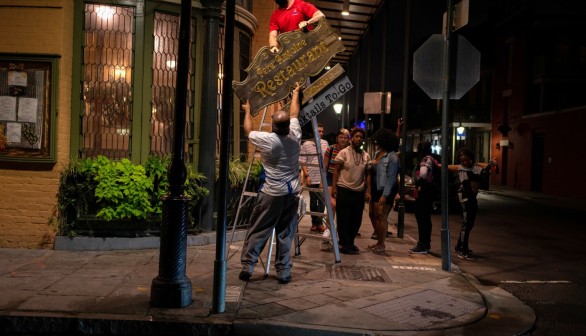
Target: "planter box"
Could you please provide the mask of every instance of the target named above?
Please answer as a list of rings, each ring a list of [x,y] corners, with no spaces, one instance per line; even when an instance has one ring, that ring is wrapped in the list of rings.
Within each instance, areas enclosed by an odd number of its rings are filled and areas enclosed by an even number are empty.
[[[94,216],[81,216],[76,219],[73,231],[75,231],[78,236],[97,237],[103,238],[110,237],[130,238],[141,237],[159,237],[161,221],[160,219],[144,220],[119,220],[107,221],[99,219]]]
[[[160,247],[160,237],[138,237],[132,238],[126,237],[75,237],[55,236],[54,250],[63,251],[96,251],[121,250],[154,249]],[[216,244],[216,232],[209,232],[196,235],[187,235],[187,246],[198,246]],[[246,230],[236,230],[232,241],[241,241],[245,239]],[[231,231],[228,231],[227,237],[231,237]]]

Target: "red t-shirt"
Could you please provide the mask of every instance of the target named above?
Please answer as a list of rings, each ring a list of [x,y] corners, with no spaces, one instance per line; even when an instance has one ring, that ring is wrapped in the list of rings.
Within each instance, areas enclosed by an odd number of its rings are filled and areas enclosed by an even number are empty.
[[[299,23],[310,19],[318,9],[313,4],[300,0],[294,0],[294,2],[290,8],[277,8],[271,16],[269,26],[269,32],[276,30],[279,34],[299,29]]]

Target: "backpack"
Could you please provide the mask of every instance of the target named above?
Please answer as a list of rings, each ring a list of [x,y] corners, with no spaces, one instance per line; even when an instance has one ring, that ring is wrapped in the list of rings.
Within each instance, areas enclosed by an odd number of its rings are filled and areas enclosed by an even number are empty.
[[[441,189],[441,170],[438,162],[432,155],[428,155],[423,158],[430,158],[431,162],[432,160],[431,175],[428,171],[425,180],[421,180],[420,175],[420,170],[421,162],[417,165],[414,176],[415,183],[419,185],[425,183],[431,185],[437,189]]]

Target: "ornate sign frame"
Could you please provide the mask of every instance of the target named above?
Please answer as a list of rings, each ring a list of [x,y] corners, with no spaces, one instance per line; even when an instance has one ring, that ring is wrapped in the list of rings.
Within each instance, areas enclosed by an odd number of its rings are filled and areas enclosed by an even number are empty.
[[[243,82],[233,82],[232,87],[237,96],[243,101],[250,100],[251,114],[255,117],[262,108],[286,98],[297,81],[301,85],[305,84],[308,77],[319,74],[335,54],[344,50],[344,46],[333,29],[329,25],[326,19],[322,18],[314,29],[306,32],[299,30],[282,34],[277,37],[282,49],[277,53],[271,53],[269,46],[261,47],[250,66],[245,71],[249,74]]]

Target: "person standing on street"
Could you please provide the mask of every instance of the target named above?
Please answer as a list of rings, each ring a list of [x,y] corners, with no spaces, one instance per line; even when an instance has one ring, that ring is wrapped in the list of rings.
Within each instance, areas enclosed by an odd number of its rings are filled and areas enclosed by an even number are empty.
[[[458,257],[465,259],[474,260],[475,258],[472,251],[469,247],[469,239],[470,233],[475,224],[478,207],[477,195],[482,181],[482,174],[490,172],[491,168],[496,166],[496,161],[492,160],[488,163],[475,163],[475,157],[473,152],[468,149],[462,149],[458,152],[457,157],[460,161],[460,165],[449,165],[448,170],[453,172],[457,170],[460,183],[458,191],[458,197],[462,210],[461,214],[462,218],[462,223],[460,232],[457,243],[455,247]]]
[[[437,191],[434,183],[429,182],[433,177],[434,170],[440,169],[440,164],[432,155],[432,144],[428,140],[418,144],[418,155],[419,161],[418,166],[413,176],[417,193],[417,197],[415,201],[415,213],[418,229],[418,241],[416,245],[408,251],[409,253],[422,254],[427,254],[431,248],[432,221],[431,217],[433,210],[433,203],[435,195]]]
[[[333,181],[333,175],[336,169],[335,159],[339,152],[343,149],[347,147],[349,142],[350,133],[346,128],[341,128],[338,132],[336,138],[336,144],[331,145],[326,151],[324,155],[324,165],[327,170],[326,177],[328,185],[328,191],[331,195],[331,189]],[[336,212],[336,203],[334,198],[330,198],[331,205],[333,214],[337,213]]]
[[[378,253],[384,253],[385,249],[385,240],[388,227],[388,222],[387,218],[398,191],[397,177],[400,169],[399,159],[397,153],[399,146],[399,138],[391,132],[381,127],[373,136],[377,150],[370,166],[371,186],[371,198],[369,204],[369,215],[374,231],[372,238],[377,240],[377,244],[369,246],[372,251]]]
[[[318,188],[322,187],[320,182],[321,180],[321,175],[316,143],[314,136],[309,140],[305,141],[301,147],[301,158],[300,160],[305,186],[311,188]],[[309,191],[310,199],[310,211],[313,212],[323,213],[325,208],[324,195],[322,192],[314,191]],[[311,231],[316,232],[323,233],[325,230],[322,217],[313,215],[311,216],[312,224]],[[318,124],[318,131],[320,142],[321,151],[322,155],[327,150],[329,145],[327,141],[322,139],[324,132],[324,128],[322,124]]]
[[[336,164],[336,170],[334,174],[331,192],[331,196],[336,199],[336,219],[339,238],[340,252],[346,254],[358,254],[359,250],[354,243],[355,238],[361,226],[364,207],[366,202],[370,201],[370,189],[371,183],[370,178],[369,168],[371,161],[369,154],[362,149],[366,131],[361,128],[355,127],[351,132],[351,145],[340,151],[335,160]]]
[[[282,284],[289,283],[292,279],[290,272],[292,267],[291,248],[293,239],[296,233],[298,218],[298,194],[300,190],[299,173],[299,160],[301,133],[301,128],[298,118],[300,107],[299,82],[292,93],[292,99],[289,113],[282,111],[276,111],[272,117],[272,132],[252,131],[252,117],[250,113],[250,104],[248,100],[242,107],[245,113],[243,125],[244,132],[250,141],[261,152],[261,160],[266,176],[264,184],[258,193],[255,205],[250,218],[251,223],[247,231],[241,256],[242,270],[239,275],[239,280],[248,281],[251,277],[260,254],[266,244],[274,228],[277,239],[277,244],[275,265],[278,282]]]

